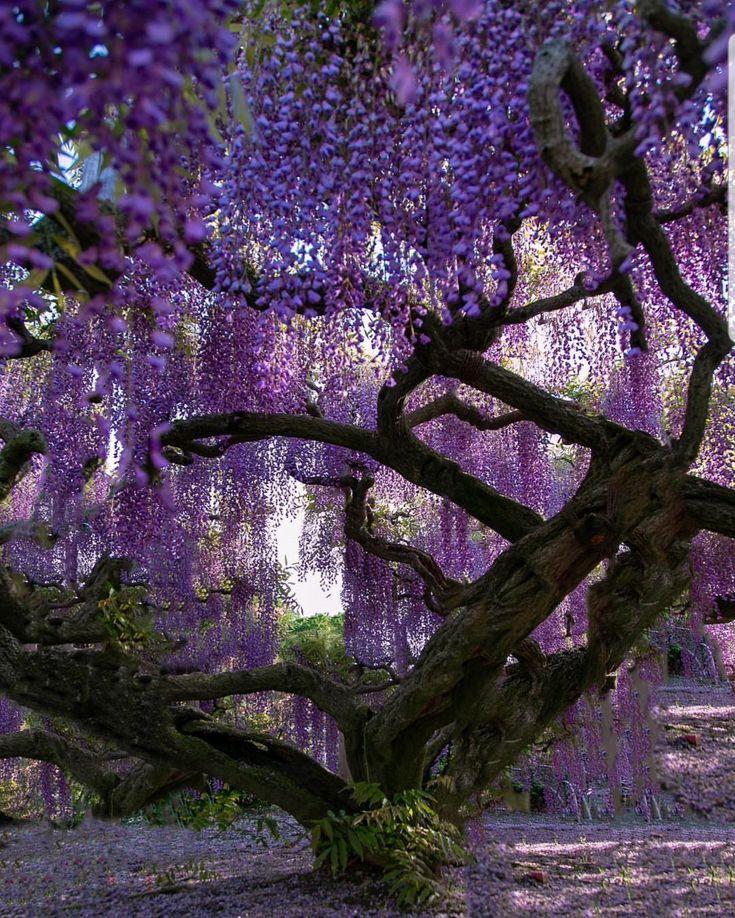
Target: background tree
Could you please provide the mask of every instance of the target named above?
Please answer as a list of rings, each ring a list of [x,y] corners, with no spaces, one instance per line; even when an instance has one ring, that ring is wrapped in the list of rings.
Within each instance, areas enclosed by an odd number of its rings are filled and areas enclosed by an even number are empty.
[[[722,56],[730,13],[722,3],[524,3],[381,3],[373,18],[361,7],[116,2],[44,4],[28,0],[3,9],[0,29],[3,237],[4,249],[1,491],[4,517],[0,617],[0,688],[7,698],[0,753],[51,762],[98,793],[105,813],[130,813],[160,791],[210,775],[280,806],[304,823],[352,806],[347,781],[375,782],[389,795],[424,786],[439,756],[447,760],[438,806],[453,815],[588,690],[604,691],[631,649],[666,610],[690,592],[699,618],[727,619],[735,583],[729,539],[735,534],[730,347],[723,302],[725,218]],[[343,582],[344,625],[331,651],[280,643],[283,590],[272,524],[299,500],[307,502],[301,565]],[[43,717],[19,730],[26,709]]]

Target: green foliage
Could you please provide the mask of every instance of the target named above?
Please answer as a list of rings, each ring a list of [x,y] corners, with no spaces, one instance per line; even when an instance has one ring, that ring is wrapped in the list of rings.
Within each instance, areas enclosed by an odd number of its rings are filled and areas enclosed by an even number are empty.
[[[66,776],[69,789],[69,798],[70,810],[63,820],[57,820],[57,824],[67,828],[73,828],[81,824],[92,810],[100,806],[101,800],[100,795],[86,786]]]
[[[283,660],[305,661],[316,668],[331,670],[341,670],[350,665],[352,659],[346,655],[344,637],[344,616],[321,614],[306,617],[287,611],[281,619],[281,641],[279,654]]]
[[[546,810],[546,806],[545,788],[544,784],[537,780],[533,780],[529,792],[529,799],[531,811],[536,812],[542,812]]]
[[[681,675],[684,671],[683,659],[681,646],[673,642],[668,648],[667,655],[667,667],[669,675]]]
[[[142,603],[145,593],[144,587],[124,587],[120,589],[110,586],[107,597],[99,600],[97,608],[103,625],[111,643],[130,648],[149,645],[156,637],[154,615],[145,612]]]
[[[299,613],[285,612],[279,621],[281,637],[279,655],[282,660],[297,662],[311,666],[316,669],[338,675],[343,680],[353,685],[358,681],[361,685],[372,686],[386,682],[391,676],[387,669],[367,669],[360,666],[355,659],[346,653],[344,637],[344,615],[317,614],[312,616],[304,616]]]
[[[412,540],[419,535],[421,528],[421,515],[422,509],[421,502],[415,499],[405,503],[400,510],[383,503],[375,501],[372,505],[372,517],[375,528],[390,533],[390,538],[395,541]]]
[[[38,807],[34,807],[27,788],[22,785],[16,776],[9,776],[0,781],[0,812],[15,818],[24,819],[39,816]]]
[[[594,414],[599,408],[599,403],[601,398],[604,393],[599,384],[595,384],[591,379],[582,379],[578,375],[569,380],[561,393],[563,397],[570,399],[577,403],[579,407],[589,414]]]
[[[430,793],[419,789],[404,791],[388,799],[377,784],[358,783],[353,786],[353,800],[363,809],[357,813],[332,813],[315,823],[312,830],[312,844],[318,866],[328,867],[334,875],[344,871],[354,861],[376,864],[383,868],[383,876],[389,885],[389,891],[401,908],[426,905],[443,897],[446,892],[441,876],[441,868],[466,862],[467,854],[461,844],[461,836],[457,827],[442,820],[434,808],[434,799]]]
[[[181,888],[183,884],[193,881],[197,883],[205,883],[219,879],[217,872],[203,861],[192,860],[183,863],[169,865],[161,869],[156,864],[143,868],[148,881],[157,888],[171,891]]]
[[[216,827],[223,831],[242,815],[243,810],[261,803],[257,799],[241,791],[226,787],[216,790],[209,784],[206,792],[197,797],[186,791],[180,791],[148,805],[141,815],[146,823],[153,825],[175,824],[181,827],[199,830]],[[277,826],[270,817],[265,816],[260,819],[263,824],[258,831],[260,835],[264,827],[272,834],[277,833]]]

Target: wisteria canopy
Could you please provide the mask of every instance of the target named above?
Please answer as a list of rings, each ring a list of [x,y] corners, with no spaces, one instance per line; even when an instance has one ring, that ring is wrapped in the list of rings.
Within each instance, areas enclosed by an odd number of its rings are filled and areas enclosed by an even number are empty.
[[[377,783],[388,796],[434,783],[437,807],[453,818],[562,716],[587,731],[587,749],[600,748],[598,707],[633,696],[631,673],[657,667],[656,632],[682,607],[695,634],[706,627],[725,667],[735,665],[735,413],[735,374],[725,314],[726,215],[725,56],[734,13],[724,0],[406,0],[287,3],[226,0],[13,0],[0,5],[0,188],[1,216],[0,363],[0,752],[5,770],[39,759],[54,793],[69,779],[94,790],[100,813],[125,816],[168,788],[215,778],[283,808],[304,824],[358,805],[347,791],[354,782]],[[322,654],[303,641],[279,557],[278,524],[297,513],[303,524],[297,574],[340,583],[344,616],[322,620]],[[559,756],[568,777],[574,770],[562,736]]]

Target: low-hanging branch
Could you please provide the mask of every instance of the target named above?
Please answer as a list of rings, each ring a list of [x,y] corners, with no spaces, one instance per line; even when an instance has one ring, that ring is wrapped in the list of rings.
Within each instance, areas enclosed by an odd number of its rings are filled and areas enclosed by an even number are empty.
[[[0,734],[0,759],[9,758],[23,758],[48,762],[61,768],[82,784],[90,788],[104,798],[108,798],[120,781],[114,770],[101,766],[99,757],[60,735],[41,729],[33,728],[11,733]]]
[[[211,438],[226,438],[223,447],[280,436],[328,443],[367,454],[413,483],[450,500],[509,540],[520,538],[539,524],[542,518],[529,508],[507,497],[477,478],[463,471],[458,464],[436,452],[408,433],[398,440],[389,440],[371,431],[309,415],[271,414],[252,412],[235,412],[231,414],[203,416],[173,421],[169,431],[161,435],[162,448],[171,447],[191,451],[198,441]]]
[[[0,690],[18,703],[54,717],[62,717],[84,725],[84,729],[105,741],[124,746],[132,757],[192,775],[204,773],[222,779],[288,810],[304,823],[324,815],[326,805],[334,811],[345,805],[341,798],[345,783],[299,750],[258,734],[247,734],[220,723],[197,709],[185,708],[176,697],[176,677],[165,677],[134,655],[119,648],[67,650],[23,648],[4,625],[0,624]],[[351,709],[367,713],[365,706],[359,706],[348,691],[332,689],[325,701],[344,712],[348,703]],[[71,754],[69,746],[51,748],[45,738],[37,738],[24,749],[30,754],[35,750],[57,756]],[[228,693],[228,688],[248,688],[229,685],[217,686],[215,698]],[[319,676],[306,668],[302,676],[312,684]],[[276,689],[271,680],[263,680],[262,690]],[[249,685],[260,677],[256,670]],[[207,684],[201,690],[207,695]]]
[[[459,351],[445,357],[441,366],[444,374],[494,397],[521,412],[526,419],[532,421],[543,429],[561,435],[564,439],[604,453],[615,447],[615,442],[630,440],[634,435],[627,429],[600,416],[589,416],[573,402],[557,397],[517,374],[481,357],[476,353]]]
[[[352,730],[362,715],[361,710],[349,689],[328,676],[306,666],[290,662],[285,662],[256,668],[211,674],[201,673],[191,673],[167,676],[165,690],[169,701],[210,700],[235,695],[274,691],[300,695],[313,701],[316,706],[333,717],[344,733]]]
[[[683,491],[686,509],[692,522],[697,528],[717,533],[735,539],[735,490],[700,478],[690,474],[683,481]]]

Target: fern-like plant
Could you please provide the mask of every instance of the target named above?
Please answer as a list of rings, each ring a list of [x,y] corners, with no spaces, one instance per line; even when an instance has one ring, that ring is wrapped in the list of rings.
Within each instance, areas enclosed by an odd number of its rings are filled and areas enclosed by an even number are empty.
[[[334,875],[345,871],[350,864],[357,861],[382,866],[383,876],[389,886],[389,893],[400,907],[426,905],[443,897],[447,891],[442,879],[442,868],[466,863],[468,856],[461,843],[461,835],[456,826],[442,820],[434,807],[434,799],[428,791],[417,789],[407,790],[388,799],[376,783],[356,783],[352,789],[353,799],[362,809],[357,813],[332,813],[315,823],[312,830],[312,844],[318,866],[328,867]]]

